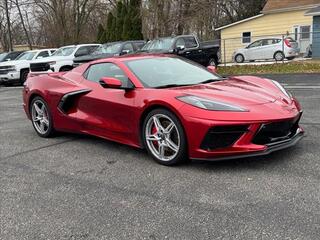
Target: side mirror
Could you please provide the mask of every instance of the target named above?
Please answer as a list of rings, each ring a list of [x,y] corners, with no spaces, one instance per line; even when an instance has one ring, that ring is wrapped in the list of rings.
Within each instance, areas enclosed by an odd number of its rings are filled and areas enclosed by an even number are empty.
[[[181,46],[177,46],[176,49],[177,52],[184,51],[185,50],[185,46],[183,45],[179,45]]]
[[[208,66],[207,69],[208,71],[215,74],[216,72],[217,74],[217,68],[214,66]]]
[[[130,53],[130,50],[122,50],[121,55],[125,55]]]
[[[109,88],[120,89],[122,85],[122,82],[118,79],[110,77],[104,77],[102,78],[101,78],[99,82],[102,87],[105,88]]]

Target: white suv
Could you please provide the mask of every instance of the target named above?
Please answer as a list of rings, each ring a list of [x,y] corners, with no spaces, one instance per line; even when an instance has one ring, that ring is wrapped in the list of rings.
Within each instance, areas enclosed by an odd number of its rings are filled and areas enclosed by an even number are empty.
[[[58,72],[62,72],[71,70],[73,67],[73,61],[75,57],[77,57],[87,55],[91,53],[97,49],[100,45],[101,44],[82,44],[80,45],[75,45],[65,46],[58,49],[51,57],[44,59],[39,59],[31,62],[30,64],[30,68],[31,72],[45,72],[49,71]]]
[[[23,84],[27,77],[29,72],[29,66],[31,61],[34,60],[38,59],[38,60],[46,58],[52,55],[56,50],[57,49],[43,49],[39,50],[33,50],[27,51],[19,55],[16,59],[12,61],[2,62],[0,64],[0,83],[2,83],[5,85],[10,85],[20,83],[18,84]]]
[[[233,53],[233,58],[236,63],[242,63],[245,61],[250,61],[261,60],[274,59],[277,61],[281,61],[285,59],[291,60],[298,56],[300,51],[299,47],[297,42],[291,38],[285,38],[284,41],[280,38],[266,38],[264,39],[260,39],[250,44],[245,48],[239,49]]]

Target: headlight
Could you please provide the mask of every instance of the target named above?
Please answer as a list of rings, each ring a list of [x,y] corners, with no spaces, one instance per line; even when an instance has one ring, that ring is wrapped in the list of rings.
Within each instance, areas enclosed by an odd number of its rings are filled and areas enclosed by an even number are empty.
[[[56,61],[53,61],[48,63],[51,67],[51,65],[55,65],[56,63]]]
[[[279,82],[272,80],[272,81],[281,91],[281,92],[289,98],[292,98],[292,95],[288,92],[286,90]]]
[[[181,101],[196,107],[203,109],[214,111],[222,111],[241,112],[245,112],[249,111],[240,107],[221,102],[214,101],[212,100],[199,97],[190,95],[188,95],[186,96],[177,97],[177,99]]]

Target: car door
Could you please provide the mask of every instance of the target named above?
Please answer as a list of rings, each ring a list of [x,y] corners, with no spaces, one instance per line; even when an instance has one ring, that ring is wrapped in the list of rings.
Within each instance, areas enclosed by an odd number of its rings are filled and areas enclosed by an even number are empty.
[[[261,46],[262,48],[262,40],[259,40],[254,42],[247,47],[246,55],[246,59],[249,60],[255,60],[262,59],[262,51]]]
[[[85,79],[83,83],[92,91],[78,99],[78,112],[77,117],[83,124],[83,128],[85,132],[115,140],[126,138],[129,144],[135,136],[134,136],[133,132],[135,128],[134,119],[134,98],[135,92],[134,90],[128,91],[121,89],[103,88],[99,82],[102,77],[111,77],[116,78],[122,81],[122,87],[134,86],[120,67],[113,63],[98,63],[90,66],[84,74]]]

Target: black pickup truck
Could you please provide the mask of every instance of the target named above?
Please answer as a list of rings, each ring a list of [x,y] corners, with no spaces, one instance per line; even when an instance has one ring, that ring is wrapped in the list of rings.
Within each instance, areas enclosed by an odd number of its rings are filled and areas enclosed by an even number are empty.
[[[145,41],[143,40],[136,40],[134,41],[123,41],[107,43],[102,45],[95,51],[88,55],[77,57],[73,60],[73,67],[76,67],[84,63],[99,59],[111,57],[115,56],[119,56],[127,54],[133,53],[140,49],[145,45]]]
[[[149,41],[142,49],[137,52],[150,53],[164,53],[175,54],[181,56],[198,63],[204,66],[208,66],[210,65],[214,66],[218,66],[220,59],[220,48],[219,44],[215,44],[214,42],[204,42],[200,43],[197,37],[190,35],[181,35],[177,36],[161,38]]]

